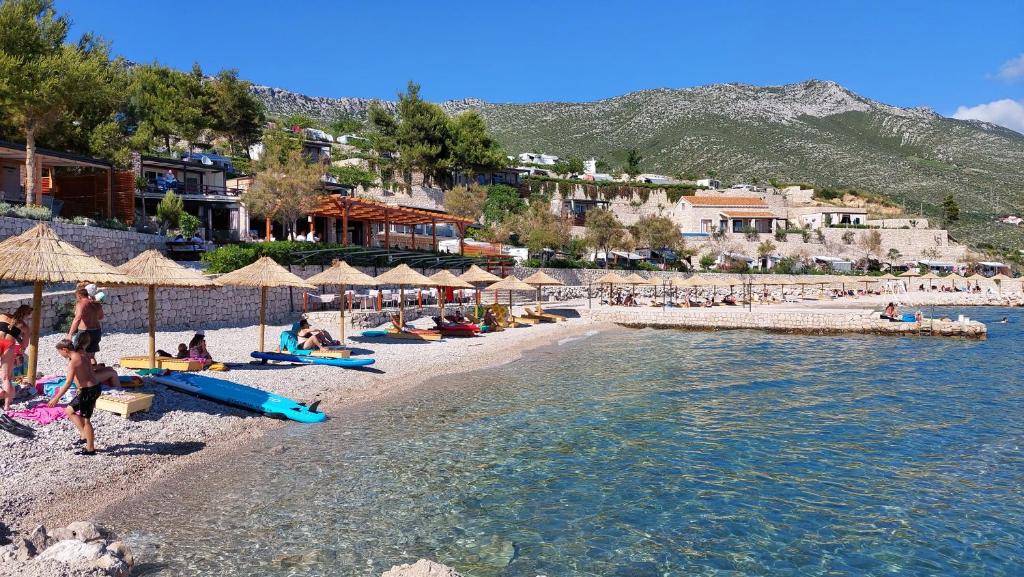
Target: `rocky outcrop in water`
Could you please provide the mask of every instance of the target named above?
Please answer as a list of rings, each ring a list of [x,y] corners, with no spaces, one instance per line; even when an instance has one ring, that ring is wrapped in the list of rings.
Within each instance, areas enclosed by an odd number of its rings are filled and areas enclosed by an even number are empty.
[[[421,559],[413,564],[406,564],[395,566],[382,574],[382,577],[462,577],[462,575],[450,567],[425,559]]]
[[[67,526],[50,530],[43,526],[38,526],[27,535],[18,535],[10,538],[8,543],[0,546],[0,575],[16,575],[24,577],[128,577],[134,565],[134,557],[127,546],[102,527],[90,522],[76,522]]]

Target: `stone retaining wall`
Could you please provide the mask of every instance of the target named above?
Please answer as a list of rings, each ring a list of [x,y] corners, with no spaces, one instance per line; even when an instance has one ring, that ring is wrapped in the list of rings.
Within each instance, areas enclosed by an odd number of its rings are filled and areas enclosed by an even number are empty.
[[[598,322],[610,322],[629,327],[669,328],[703,330],[759,329],[774,332],[816,334],[837,334],[848,333],[896,335],[960,336],[970,338],[985,338],[987,333],[985,325],[976,321],[957,322],[926,319],[919,323],[897,323],[881,319],[875,314],[859,311],[774,311],[760,310],[748,311],[729,308],[697,309],[678,309],[607,307],[601,307],[585,312],[589,317]]]
[[[148,249],[164,249],[167,239],[159,235],[143,234],[131,231],[125,231],[56,222],[47,222],[60,237],[91,255],[113,265],[120,265]],[[34,220],[9,217],[0,217],[0,240],[23,233],[40,222]]]

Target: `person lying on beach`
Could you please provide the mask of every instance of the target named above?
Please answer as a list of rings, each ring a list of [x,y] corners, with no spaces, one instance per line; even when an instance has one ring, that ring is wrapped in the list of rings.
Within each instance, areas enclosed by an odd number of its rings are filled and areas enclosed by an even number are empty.
[[[296,334],[299,347],[304,350],[314,350],[312,349],[324,350],[329,347],[338,344],[331,336],[331,335],[324,330],[310,327],[308,320],[303,319],[298,322],[298,330]]]
[[[90,344],[88,333],[81,333],[76,342],[65,338],[57,343],[56,350],[69,362],[64,384],[49,402],[47,407],[54,408],[73,383],[77,383],[78,393],[64,411],[78,430],[80,438],[75,445],[85,444],[85,448],[75,453],[79,455],[90,456],[95,455],[95,435],[91,420],[96,403],[100,396],[103,382],[112,386],[118,383],[119,377],[112,368],[102,367],[95,371],[86,351]]]
[[[2,382],[2,390],[0,390],[0,396],[4,401],[3,411],[8,411],[17,393],[13,383],[13,369],[22,344],[28,335],[29,328],[24,319],[33,311],[31,306],[21,305],[12,313],[6,313],[0,314],[0,367]]]

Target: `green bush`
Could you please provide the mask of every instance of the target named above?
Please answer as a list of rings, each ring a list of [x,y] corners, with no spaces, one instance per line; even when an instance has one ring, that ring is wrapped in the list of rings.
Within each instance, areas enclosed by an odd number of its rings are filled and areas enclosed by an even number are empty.
[[[196,234],[202,224],[199,218],[189,213],[185,212],[180,215],[178,222],[181,234],[186,238],[190,238]]]
[[[647,261],[640,261],[637,266],[637,270],[650,271],[658,271],[661,269],[654,264]]]
[[[14,216],[33,220],[48,221],[52,219],[52,210],[46,207],[33,205],[27,205],[23,206],[18,206],[14,208]]]
[[[252,263],[262,256],[267,256],[285,266],[293,264],[329,265],[334,259],[338,258],[338,252],[325,252],[299,261],[296,253],[322,250],[341,249],[341,244],[315,243],[296,241],[276,241],[260,243],[224,245],[203,255],[202,261],[208,264],[208,273],[220,274],[232,271]]]
[[[712,266],[714,266],[716,260],[714,256],[709,254],[705,254],[699,258],[699,263],[702,269],[706,270],[710,270]]]
[[[208,264],[208,272],[218,274],[230,272],[248,265],[256,261],[260,255],[256,245],[224,245],[212,251],[206,252],[202,257],[202,261]]]

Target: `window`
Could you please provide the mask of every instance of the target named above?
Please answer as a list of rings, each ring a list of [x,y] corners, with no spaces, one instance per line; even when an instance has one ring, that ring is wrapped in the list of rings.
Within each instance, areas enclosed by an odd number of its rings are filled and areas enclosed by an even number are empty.
[[[714,225],[712,219],[702,219],[700,222],[700,232],[705,233],[709,233],[713,232]]]
[[[732,232],[737,233],[741,233],[744,231],[745,223],[742,219],[734,219],[732,222]]]

